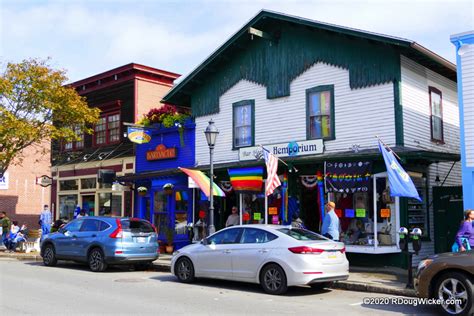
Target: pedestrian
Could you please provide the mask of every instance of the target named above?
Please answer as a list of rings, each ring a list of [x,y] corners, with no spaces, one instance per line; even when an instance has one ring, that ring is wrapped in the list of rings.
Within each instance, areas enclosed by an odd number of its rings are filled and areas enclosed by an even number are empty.
[[[474,209],[468,209],[465,213],[465,219],[461,226],[456,235],[456,242],[461,252],[471,249],[474,249]]]
[[[233,206],[231,210],[232,213],[228,216],[225,226],[228,227],[238,225],[240,224],[240,217],[238,213],[238,210],[236,206]]]
[[[321,230],[321,234],[326,237],[335,241],[339,241],[340,233],[339,228],[340,224],[339,219],[334,210],[335,210],[335,203],[333,202],[328,202],[325,207],[326,212],[326,216],[324,218]]]
[[[2,228],[2,242],[6,247],[7,245],[7,236],[8,236],[11,224],[11,222],[6,213],[4,211],[0,213],[1,224]]]
[[[11,235],[11,238],[9,238],[9,242],[8,249],[11,252],[15,252],[15,250],[19,242],[24,242],[27,240],[29,232],[28,228],[26,224],[23,224],[19,229],[17,225],[14,230],[12,228],[11,232],[12,234],[12,231],[17,231],[15,235],[15,233]],[[17,223],[16,220],[12,222],[17,224]]]
[[[304,229],[305,227],[302,220],[300,219],[299,214],[298,212],[294,212],[292,216],[292,218],[291,227],[295,228],[299,228]]]
[[[7,252],[14,252],[11,250],[12,244],[20,230],[20,226],[19,228],[18,223],[16,220],[13,220],[7,237],[7,241],[5,245],[7,249]]]
[[[49,209],[48,205],[44,205],[44,208],[40,215],[40,218],[39,223],[41,226],[42,231],[42,235],[41,239],[46,235],[50,233],[52,221],[52,215],[50,210]]]

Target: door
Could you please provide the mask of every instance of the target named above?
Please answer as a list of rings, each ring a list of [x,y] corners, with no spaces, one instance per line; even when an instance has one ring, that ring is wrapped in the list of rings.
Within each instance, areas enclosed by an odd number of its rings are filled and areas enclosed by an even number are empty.
[[[237,244],[240,240],[242,229],[240,228],[231,228],[219,232],[206,239],[209,244],[201,244],[202,247],[198,253],[196,263],[196,272],[201,276],[205,276],[214,278],[231,279],[233,275],[232,272],[232,252]]]
[[[260,229],[252,228],[244,228],[240,241],[231,251],[233,274],[233,278],[238,279],[255,279],[259,268],[263,263],[270,253],[275,243],[271,242],[277,238],[277,236],[269,232]]]
[[[82,210],[84,210],[86,214],[90,216],[94,216],[95,208],[95,195],[83,195],[82,198]]]
[[[83,222],[83,219],[77,219],[66,225],[57,236],[54,240],[56,253],[59,256],[67,256],[65,257],[75,256],[77,252],[76,244],[77,240],[77,234],[79,231]]]
[[[86,258],[87,254],[88,247],[95,241],[97,241],[98,235],[101,225],[102,221],[95,219],[85,219],[79,231],[75,235],[77,236],[74,242],[76,249],[73,255],[80,256],[78,257]]]
[[[436,253],[451,252],[451,247],[455,240],[455,236],[463,219],[463,208],[462,187],[433,187],[434,228],[435,250]]]

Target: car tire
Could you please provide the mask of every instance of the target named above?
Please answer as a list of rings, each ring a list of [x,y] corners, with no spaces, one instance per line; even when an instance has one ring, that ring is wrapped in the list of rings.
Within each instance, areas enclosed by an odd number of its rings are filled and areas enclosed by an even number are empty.
[[[104,255],[101,249],[97,248],[95,248],[90,251],[88,258],[89,267],[91,271],[96,272],[102,272],[106,270],[107,268],[107,264],[106,264]]]
[[[57,264],[57,260],[54,247],[52,244],[47,244],[45,247],[44,246],[42,258],[43,256],[43,264],[50,267],[54,266]]]
[[[279,295],[285,293],[288,288],[286,275],[283,269],[277,264],[272,263],[265,266],[262,270],[260,274],[260,284],[265,292],[269,294],[275,295]]]
[[[332,286],[333,282],[318,282],[320,283],[316,283],[310,284],[311,288],[317,290],[322,290],[326,288],[328,288]]]
[[[473,315],[474,311],[473,300],[473,283],[471,279],[463,273],[455,272],[450,272],[441,276],[436,283],[433,294],[436,299],[447,300],[452,298],[461,299],[461,304],[441,304],[437,306],[443,315],[457,315],[455,316]]]
[[[183,283],[190,283],[194,281],[195,279],[195,273],[193,264],[190,259],[186,257],[181,257],[183,258],[178,259],[175,265],[175,274],[179,281]]]

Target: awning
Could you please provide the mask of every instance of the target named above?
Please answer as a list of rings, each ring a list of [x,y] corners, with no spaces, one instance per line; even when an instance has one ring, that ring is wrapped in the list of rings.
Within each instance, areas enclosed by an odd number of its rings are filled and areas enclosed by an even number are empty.
[[[203,193],[209,198],[210,196],[210,179],[202,172],[198,170],[193,170],[179,167],[179,169],[185,173],[194,180],[194,181],[200,188]],[[216,196],[225,197],[225,194],[221,188],[214,182],[213,183],[213,195]]]

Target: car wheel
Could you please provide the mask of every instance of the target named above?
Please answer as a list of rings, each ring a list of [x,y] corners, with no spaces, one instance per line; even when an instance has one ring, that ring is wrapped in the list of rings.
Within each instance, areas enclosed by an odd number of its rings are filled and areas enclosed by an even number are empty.
[[[444,302],[438,305],[440,310],[444,315],[472,315],[473,309],[473,286],[472,281],[464,274],[456,272],[449,272],[441,277],[437,282],[434,291],[434,296]],[[449,302],[454,299],[455,300],[459,300],[459,302]]]
[[[318,282],[320,283],[316,283],[310,284],[311,288],[315,289],[316,290],[322,290],[326,288],[328,288],[332,286],[333,282]]]
[[[56,258],[54,246],[50,244],[49,244],[45,246],[43,252],[43,262],[45,266],[55,266],[57,263],[57,258]]]
[[[195,277],[194,267],[190,259],[189,259],[185,257],[178,259],[175,266],[175,274],[180,282],[186,283],[190,283],[194,281]]]
[[[275,264],[269,264],[263,268],[260,274],[260,283],[263,289],[266,293],[274,295],[278,295],[282,294],[286,292],[288,287],[287,282],[286,276],[284,271],[279,265]]]
[[[94,248],[90,253],[88,259],[89,266],[92,272],[102,272],[106,270],[107,269],[107,265],[102,251],[98,248]]]

